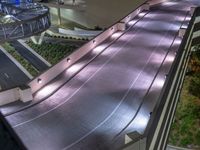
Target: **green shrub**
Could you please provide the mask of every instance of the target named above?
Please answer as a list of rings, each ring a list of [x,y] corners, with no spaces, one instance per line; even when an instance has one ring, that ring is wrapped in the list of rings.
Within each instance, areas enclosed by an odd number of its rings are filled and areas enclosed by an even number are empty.
[[[28,45],[32,48],[39,54],[43,57],[49,62],[52,64],[55,64],[56,63],[66,56],[72,53],[77,47],[73,45],[74,46],[66,45],[62,45],[58,44],[48,43],[43,42],[43,44],[41,45],[37,45],[32,42],[27,42]]]

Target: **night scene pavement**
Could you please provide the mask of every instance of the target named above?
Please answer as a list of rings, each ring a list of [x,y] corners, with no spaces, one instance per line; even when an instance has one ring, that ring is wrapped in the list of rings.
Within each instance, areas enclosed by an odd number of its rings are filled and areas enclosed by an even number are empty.
[[[10,60],[0,49],[0,89],[4,90],[7,89],[18,86],[24,84],[25,84],[30,80],[28,76],[21,70],[17,67],[17,65]]]
[[[5,117],[9,122],[22,140],[28,149],[39,150],[81,149],[88,150],[95,150],[118,149],[123,145],[125,133],[136,131],[142,134],[146,128],[150,115],[157,101],[167,74],[175,56],[175,52],[180,44],[180,39],[176,37],[179,29],[187,15],[190,7],[187,3],[181,2],[175,2],[171,1],[162,4],[154,8],[133,26],[124,33],[121,37],[108,47],[108,48],[51,96],[45,100],[29,108]],[[66,74],[70,73],[76,65],[66,70]]]

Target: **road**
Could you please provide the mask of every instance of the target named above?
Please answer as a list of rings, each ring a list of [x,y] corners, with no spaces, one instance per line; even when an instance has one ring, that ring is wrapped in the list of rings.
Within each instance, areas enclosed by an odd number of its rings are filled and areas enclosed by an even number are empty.
[[[173,47],[173,53],[171,54],[171,46],[185,17],[189,8],[184,2],[167,2],[153,9],[138,22],[128,30],[117,40],[111,45],[100,55],[90,63],[68,82],[61,87],[58,91],[44,101],[30,108],[6,117],[9,122],[27,147],[32,150],[50,150],[69,149],[76,150],[80,149],[89,150],[96,150],[117,149],[123,145],[124,139],[124,134],[131,131],[137,131],[142,134],[146,128],[150,115],[157,101],[166,77],[173,60],[169,57],[168,64],[163,66],[162,65],[164,58],[170,56],[175,57],[175,53],[180,43]],[[66,74],[72,70],[68,69]]]
[[[0,86],[2,89],[2,90],[17,86],[17,85],[21,85],[27,83],[30,79],[15,65],[0,49]]]
[[[11,41],[10,44],[15,48],[17,52],[21,55],[28,61],[37,69],[41,72],[47,70],[49,67],[42,61],[36,56],[25,47],[19,42],[17,41]]]

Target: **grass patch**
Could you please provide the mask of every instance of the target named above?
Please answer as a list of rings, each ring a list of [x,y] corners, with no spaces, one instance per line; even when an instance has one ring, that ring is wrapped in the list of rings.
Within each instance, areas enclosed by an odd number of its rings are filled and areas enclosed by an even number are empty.
[[[33,76],[37,76],[39,73],[39,72],[35,67],[30,64],[32,63],[30,63],[19,54],[9,43],[6,43],[2,44],[2,45],[8,53],[14,57],[29,73]]]
[[[57,63],[62,59],[72,53],[77,47],[75,46],[67,45],[55,44],[47,43],[43,42],[41,45],[35,44],[31,41],[27,41],[27,44],[39,54],[49,62],[52,64],[56,64]]]
[[[175,116],[175,120],[172,126],[170,133],[169,139],[169,143],[176,146],[190,148],[196,149],[200,149],[200,93],[200,75],[199,69],[200,63],[199,59],[200,59],[199,51],[195,51],[197,52],[193,52],[188,68],[188,70],[192,71],[193,72],[186,76],[184,82],[180,98],[180,101],[177,108]]]

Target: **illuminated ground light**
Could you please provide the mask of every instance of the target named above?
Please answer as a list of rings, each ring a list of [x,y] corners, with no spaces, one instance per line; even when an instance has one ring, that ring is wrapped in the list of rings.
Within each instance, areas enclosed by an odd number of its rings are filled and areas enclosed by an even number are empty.
[[[67,58],[67,62],[70,63],[71,61],[71,59],[69,58]]]
[[[168,76],[168,74],[165,74],[164,78],[166,79]]]
[[[40,85],[42,83],[42,79],[40,78],[38,78],[37,81]]]

